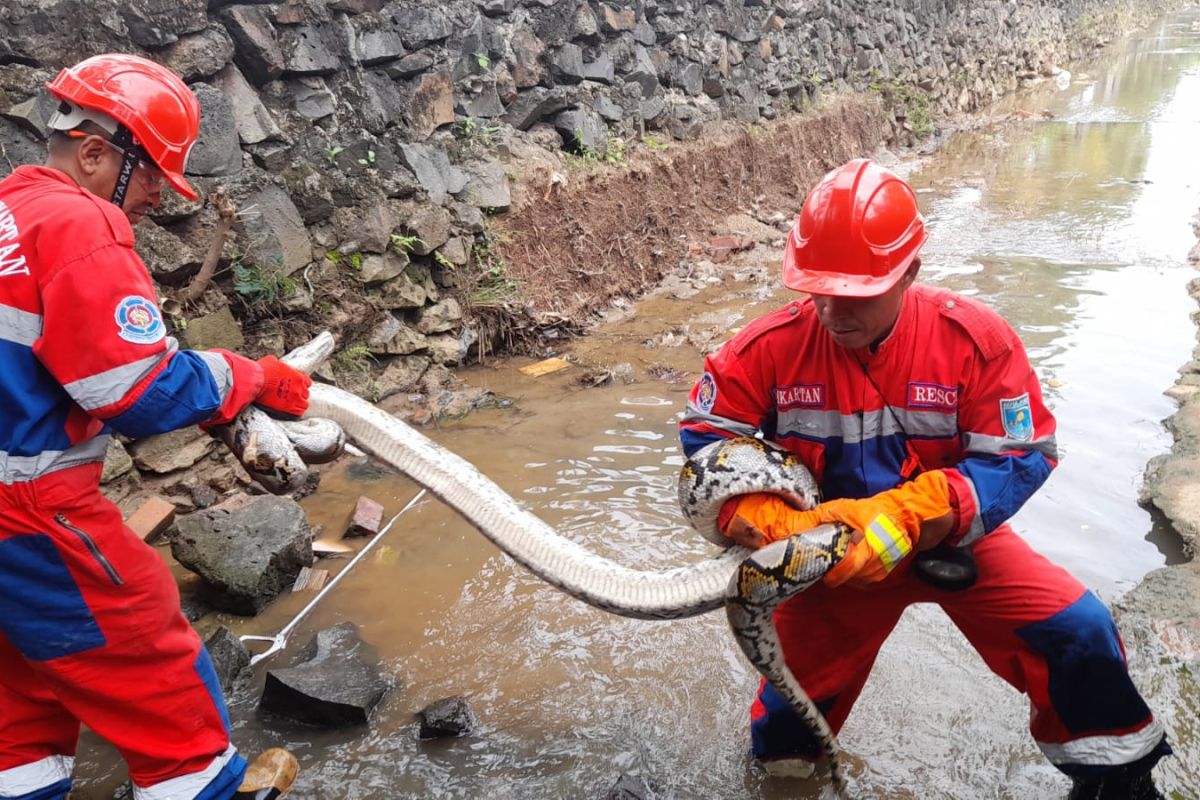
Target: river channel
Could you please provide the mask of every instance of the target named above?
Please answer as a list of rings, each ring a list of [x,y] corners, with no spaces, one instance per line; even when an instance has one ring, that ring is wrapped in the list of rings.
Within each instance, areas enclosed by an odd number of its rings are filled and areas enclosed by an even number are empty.
[[[1196,335],[1186,283],[1196,274],[1186,260],[1200,188],[1200,12],[1175,15],[1107,50],[1099,62],[1078,67],[1070,82],[1027,91],[996,110],[1006,120],[953,136],[931,156],[897,164],[917,188],[930,230],[922,279],[985,300],[1020,331],[1058,421],[1062,465],[1012,523],[1037,549],[1068,568],[1107,602],[1120,597],[1149,571],[1181,558],[1176,537],[1135,503],[1146,461],[1172,445],[1161,423],[1175,408],[1163,394],[1190,356]],[[234,698],[235,739],[245,752],[284,743],[302,760],[296,798],[601,798],[621,773],[641,777],[660,798],[818,798],[822,785],[771,780],[748,764],[748,706],[758,682],[718,614],[676,622],[627,621],[587,607],[544,584],[508,559],[453,513],[431,499],[406,514],[389,537],[328,596],[293,638],[293,651],[328,624],[353,620],[397,685],[365,728],[327,734],[259,715],[253,706],[263,678]],[[789,298],[782,290],[728,279],[692,293],[659,293],[586,338],[563,346],[579,360],[571,369],[535,378],[517,371],[528,359],[473,368],[462,377],[513,402],[424,432],[470,461],[563,535],[625,565],[653,568],[702,559],[714,550],[685,526],[674,499],[675,477],[682,460],[675,427],[702,360],[701,331],[715,340]],[[989,671],[937,608],[911,608],[885,647],[841,739],[857,796],[876,798],[1064,798],[1069,783],[1043,759],[1027,732],[1027,702]],[[408,481],[348,462],[326,472],[319,493],[303,502],[314,524],[341,525],[358,494],[368,494],[394,513],[417,491]],[[419,742],[414,714],[434,699],[464,694],[479,720],[475,734],[447,741]],[[81,749],[82,797],[109,797],[118,777],[113,754],[90,736]],[[1180,741],[1180,756],[1159,770],[1163,788],[1193,799],[1200,784],[1200,744]],[[256,619],[224,619],[240,633],[274,633],[308,600],[286,597]],[[632,365],[633,382],[586,387],[579,380],[586,367]],[[776,270],[779,250],[760,246],[751,255]],[[663,380],[667,368],[687,375]]]

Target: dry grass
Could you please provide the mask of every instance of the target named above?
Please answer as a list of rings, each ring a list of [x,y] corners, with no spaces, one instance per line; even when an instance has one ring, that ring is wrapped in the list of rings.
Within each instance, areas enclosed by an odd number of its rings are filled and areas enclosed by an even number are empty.
[[[492,350],[505,350],[531,343],[538,330],[553,327],[576,330],[586,325],[595,311],[616,296],[636,297],[656,285],[686,254],[688,241],[706,237],[712,225],[732,213],[752,208],[795,213],[808,189],[830,168],[875,149],[885,136],[886,124],[881,106],[875,98],[847,97],[816,112],[770,124],[725,131],[688,144],[673,143],[667,148],[639,148],[621,165],[571,173],[568,181],[548,183],[544,171],[524,176],[523,202],[503,217],[504,241],[495,245],[509,278],[519,286],[518,302],[487,309],[484,337],[493,339]]]

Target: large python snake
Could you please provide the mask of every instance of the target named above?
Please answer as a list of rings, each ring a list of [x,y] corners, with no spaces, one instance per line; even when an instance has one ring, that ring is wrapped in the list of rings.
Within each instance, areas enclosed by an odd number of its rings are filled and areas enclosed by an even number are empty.
[[[313,383],[307,417],[331,420],[360,448],[436,494],[504,552],[544,580],[585,603],[618,615],[646,619],[679,619],[725,607],[735,639],[749,660],[792,706],[823,748],[836,794],[847,796],[836,740],[825,719],[784,663],[782,649],[771,617],[775,607],[816,582],[844,555],[852,533],[843,525],[825,525],[754,551],[730,545],[714,525],[722,503],[731,496],[758,491],[774,491],[802,507],[810,507],[819,499],[816,484],[800,463],[786,452],[756,439],[733,439],[710,444],[692,456],[681,471],[678,488],[681,506],[691,522],[705,537],[726,547],[723,553],[691,565],[653,571],[628,568],[601,557],[558,534],[470,464],[396,418],[356,396],[332,386]],[[237,431],[218,432],[251,471],[267,464],[267,488],[304,482],[294,465],[291,438],[280,434],[277,421],[253,410],[232,425]],[[323,334],[284,359],[299,369],[311,371],[332,351],[333,337]],[[254,443],[255,460],[244,458],[246,442]],[[316,434],[318,452],[323,450],[319,440],[335,434]]]

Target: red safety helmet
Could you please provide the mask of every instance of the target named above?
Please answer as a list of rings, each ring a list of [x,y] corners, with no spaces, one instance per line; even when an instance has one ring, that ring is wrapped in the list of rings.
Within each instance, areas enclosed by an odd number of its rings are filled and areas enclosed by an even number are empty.
[[[871,297],[884,293],[898,282],[917,255],[927,236],[914,192],[908,184],[892,172],[866,159],[856,159],[827,174],[809,194],[789,234],[785,247],[782,281],[789,288],[814,294],[848,297]]]
[[[180,78],[167,68],[142,57],[126,54],[105,54],[91,57],[63,70],[46,87],[56,97],[109,116],[132,133],[135,141],[163,172],[166,179],[181,195],[194,200],[199,196],[184,177],[188,155],[199,134],[200,107],[196,96]]]

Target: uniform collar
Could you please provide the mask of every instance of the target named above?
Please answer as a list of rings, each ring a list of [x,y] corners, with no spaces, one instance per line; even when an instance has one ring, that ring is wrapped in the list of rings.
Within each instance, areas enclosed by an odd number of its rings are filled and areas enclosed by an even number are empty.
[[[51,180],[81,191],[86,191],[69,175],[57,169],[41,165],[26,164],[17,167],[12,174],[25,181],[32,181]]]
[[[865,364],[877,359],[888,357],[888,353],[899,347],[903,347],[903,343],[909,338],[908,333],[913,324],[912,320],[915,313],[915,306],[910,296],[915,289],[915,285],[904,292],[900,309],[896,321],[891,330],[873,351],[870,347],[859,348],[850,352],[861,362]]]

